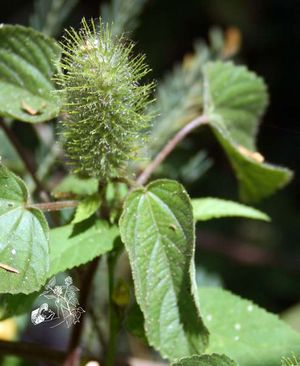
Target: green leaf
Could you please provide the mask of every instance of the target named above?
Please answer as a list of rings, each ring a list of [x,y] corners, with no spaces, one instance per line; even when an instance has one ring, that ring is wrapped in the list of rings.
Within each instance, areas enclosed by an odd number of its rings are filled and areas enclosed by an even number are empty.
[[[268,100],[266,87],[262,79],[258,77],[252,72],[248,71],[244,66],[236,66],[230,62],[210,62],[205,65],[204,70],[205,87],[204,90],[204,113],[209,117],[211,126],[216,136],[226,152],[235,172],[239,182],[241,198],[246,201],[257,201],[273,193],[278,189],[282,187],[290,181],[292,174],[290,170],[263,163],[263,157],[256,152],[255,139],[258,128],[258,122],[266,108]]]
[[[237,364],[226,356],[224,355],[212,354],[210,355],[195,355],[191,357],[187,358],[183,358],[178,361],[177,361],[170,366],[236,366]]]
[[[125,326],[128,331],[129,332],[134,336],[138,338],[144,342],[145,344],[149,344],[147,338],[145,334],[144,325],[144,318],[143,313],[142,313],[140,308],[137,303],[134,303],[129,309],[126,316],[125,322]]]
[[[120,220],[121,237],[128,252],[134,279],[137,301],[144,315],[146,335],[150,344],[160,351],[162,356],[172,360],[204,351],[208,342],[208,334],[199,314],[198,302],[195,296],[194,262],[194,228],[191,204],[188,195],[182,186],[178,182],[167,180],[159,180],[149,184],[146,188],[141,188],[132,192],[126,200],[124,210]]]
[[[76,210],[75,216],[73,220],[72,219],[72,224],[78,223],[87,219],[93,215],[97,210],[100,206],[101,202],[99,194],[94,194],[94,195],[86,197],[85,199],[80,202]]]
[[[20,273],[16,273],[0,268],[0,292],[11,293],[23,293],[27,294],[38,290],[45,281],[49,265],[48,250],[48,225],[42,212],[36,209],[27,207],[29,198],[27,189],[23,181],[8,170],[4,166],[0,165],[0,261],[2,265],[11,267]]]
[[[65,178],[57,185],[52,193],[56,198],[63,197],[67,194],[72,194],[80,196],[86,196],[95,194],[98,190],[98,180],[95,178],[83,178],[76,175],[69,175]]]
[[[195,221],[204,221],[216,218],[229,217],[243,217],[251,219],[256,219],[266,221],[270,221],[269,216],[258,210],[248,206],[238,203],[231,201],[215,198],[203,198],[201,199],[193,199],[192,202],[193,212]]]
[[[86,263],[98,256],[112,250],[114,241],[116,240],[119,234],[117,226],[110,226],[107,222],[99,220],[87,220],[87,221],[74,225],[68,225],[50,230],[50,270],[47,277],[50,277],[57,273],[61,272]]]
[[[59,104],[58,99],[53,93],[54,87],[51,81],[51,77],[55,71],[55,62],[60,58],[60,48],[54,40],[32,29],[17,25],[2,25],[0,29],[0,115],[13,118],[19,120],[33,123],[46,121],[57,116],[59,112]]]
[[[225,353],[239,364],[239,366],[280,366],[282,357],[288,355],[293,351],[300,354],[300,334],[294,331],[276,316],[262,309],[250,302],[219,288],[200,288],[199,293],[201,301],[201,308],[204,318],[211,334],[210,339],[209,352]]]
[[[10,169],[20,172],[23,168],[24,170],[24,165],[14,147],[3,130],[0,130],[0,144],[1,148],[0,153],[0,158],[3,164]]]
[[[40,292],[34,292],[27,295],[23,294],[14,294],[16,295],[8,294],[0,294],[0,319],[1,320],[22,314],[26,312],[30,311],[32,305],[38,296]]]

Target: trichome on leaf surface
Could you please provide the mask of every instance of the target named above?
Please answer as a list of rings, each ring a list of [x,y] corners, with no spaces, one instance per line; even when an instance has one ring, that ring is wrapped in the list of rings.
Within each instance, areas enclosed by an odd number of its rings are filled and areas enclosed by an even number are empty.
[[[3,357],[2,364],[8,365],[7,355],[15,355],[25,360],[39,360],[67,365],[83,364],[93,359],[107,366],[130,363],[130,353],[134,353],[133,334],[142,340],[150,357],[155,349],[164,360],[174,366],[262,366],[285,366],[291,353],[300,354],[300,335],[276,317],[250,302],[219,288],[197,288],[195,258],[195,223],[225,217],[239,217],[255,220],[270,221],[269,215],[244,204],[218,198],[206,197],[191,198],[181,183],[168,177],[164,164],[168,157],[188,135],[205,126],[209,127],[227,156],[237,178],[241,199],[248,202],[256,202],[272,194],[289,182],[292,176],[291,170],[269,164],[257,150],[255,142],[259,122],[268,104],[267,87],[261,77],[228,59],[224,44],[215,45],[197,44],[194,55],[155,87],[147,79],[149,72],[144,55],[136,55],[133,43],[123,33],[133,29],[144,1],[132,0],[132,11],[116,0],[104,9],[105,20],[88,21],[83,18],[80,30],[68,29],[60,43],[39,31],[18,25],[1,25],[0,33],[0,110],[3,139],[21,165],[21,170],[10,167],[6,151],[1,151],[0,182],[0,311],[2,319],[30,312],[46,284],[54,276],[71,275],[80,291],[79,298],[71,300],[81,308],[81,321],[72,327],[67,351],[56,351],[21,341],[0,341],[0,353]],[[35,169],[16,133],[20,123],[27,123],[38,133],[41,158],[39,162],[42,168]],[[69,171],[57,163],[64,150]],[[47,34],[59,33],[50,25],[61,23],[48,21]],[[56,124],[59,132],[57,144],[53,139]],[[44,138],[45,130],[50,135],[50,141]],[[160,178],[149,182],[156,175]],[[35,25],[39,15],[35,13]],[[123,340],[129,337],[129,345]],[[126,357],[120,356],[125,349]]]

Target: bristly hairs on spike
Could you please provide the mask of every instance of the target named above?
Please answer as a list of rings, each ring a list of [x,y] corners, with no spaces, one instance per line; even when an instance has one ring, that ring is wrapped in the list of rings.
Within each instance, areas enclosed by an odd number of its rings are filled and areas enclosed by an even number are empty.
[[[152,101],[150,97],[153,87],[153,83],[141,84],[140,80],[150,72],[143,55],[132,56],[134,44],[123,37],[113,37],[109,25],[104,25],[100,18],[98,25],[92,20],[89,25],[83,18],[81,28],[78,33],[72,28],[66,32],[62,44],[62,57],[59,67],[60,72],[56,78],[59,88],[58,92],[62,101],[62,112],[64,116],[61,125],[62,139],[67,157],[74,172],[95,177],[104,182],[112,178],[128,176],[128,164],[137,158],[137,151],[144,145],[152,116],[146,113],[146,108]]]
[[[300,358],[297,358],[294,354],[290,357],[283,357],[282,360],[282,366],[300,366]]]

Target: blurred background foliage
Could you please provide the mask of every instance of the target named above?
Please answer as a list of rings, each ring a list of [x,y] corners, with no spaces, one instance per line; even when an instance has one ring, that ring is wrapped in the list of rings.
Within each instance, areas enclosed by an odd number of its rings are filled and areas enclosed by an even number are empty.
[[[200,39],[208,40],[210,30],[216,25],[225,31],[230,27],[236,27],[242,35],[242,46],[236,61],[248,65],[249,69],[262,76],[268,85],[271,98],[270,105],[262,123],[258,138],[258,148],[268,161],[291,168],[295,173],[295,178],[288,187],[260,203],[258,207],[270,215],[272,219],[272,224],[240,219],[225,219],[204,223],[198,226],[197,264],[200,268],[197,279],[201,283],[221,283],[227,288],[245,297],[250,298],[269,310],[279,313],[286,312],[287,318],[295,327],[299,327],[300,311],[296,305],[300,300],[300,201],[299,178],[300,168],[299,85],[300,81],[299,64],[300,28],[299,24],[300,4],[298,0],[226,0],[189,0],[185,2],[178,0],[167,1],[147,0],[138,21],[138,26],[133,36],[139,50],[147,54],[147,61],[153,70],[152,77],[158,81],[187,55],[193,51],[193,45]],[[213,196],[237,200],[237,184],[226,157],[208,129],[204,129],[190,136],[171,156],[165,164],[163,174],[182,181],[192,197]],[[98,17],[101,3],[96,0],[65,0],[72,13],[64,20],[61,11],[59,17],[54,11],[52,20],[39,21],[31,14],[40,12],[40,20],[47,12],[48,0],[41,6],[31,0],[1,1],[0,23],[31,25],[49,34],[55,21],[56,36],[61,36],[59,26],[77,28],[82,17]],[[18,124],[17,134],[28,149],[32,149],[37,140],[33,128],[27,124]],[[11,161],[17,171],[23,168],[10,152]],[[293,317],[288,309],[293,306],[298,315]],[[130,1],[123,2],[130,5]]]

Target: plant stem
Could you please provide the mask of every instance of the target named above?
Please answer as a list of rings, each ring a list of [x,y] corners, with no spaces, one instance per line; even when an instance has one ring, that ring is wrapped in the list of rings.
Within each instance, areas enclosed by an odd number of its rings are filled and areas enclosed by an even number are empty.
[[[58,211],[67,208],[77,207],[79,203],[79,201],[73,200],[69,200],[67,201],[48,202],[42,203],[31,203],[27,205],[26,204],[26,208],[35,208],[45,212]]]
[[[33,167],[31,162],[28,158],[26,152],[14,133],[5,123],[2,118],[1,120],[0,118],[0,126],[3,130],[15,149],[22,160],[28,172],[32,178],[40,195],[42,199],[46,201],[50,199],[48,192],[46,191],[41,182],[36,175]]]
[[[205,114],[196,118],[190,122],[181,129],[175,135],[163,148],[154,159],[139,176],[135,182],[139,185],[144,185],[148,181],[150,177],[156,169],[166,158],[175,148],[178,144],[180,142],[192,131],[198,127],[204,124],[208,123],[209,119]]]
[[[81,292],[80,291],[79,303],[82,308],[88,310],[88,303],[90,291],[92,287],[93,282],[93,278],[95,274],[101,257],[97,257],[91,262],[89,264],[82,281]],[[78,348],[80,342],[81,336],[83,329],[85,317],[85,313],[83,313],[81,317],[81,321],[75,326],[73,328],[69,345],[69,354],[73,352],[74,350]]]
[[[108,254],[107,258],[108,270],[108,276],[109,298],[109,340],[106,354],[105,359],[105,366],[115,366],[116,351],[117,345],[117,340],[119,325],[119,316],[116,305],[113,301],[114,281],[114,273],[115,265],[117,257],[117,254],[112,252]]]

